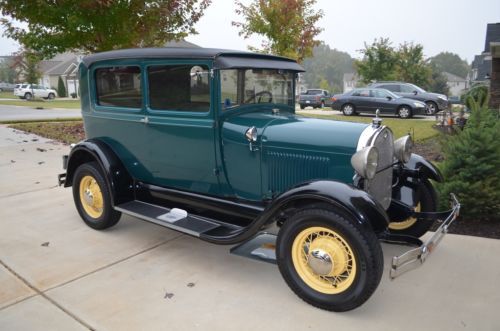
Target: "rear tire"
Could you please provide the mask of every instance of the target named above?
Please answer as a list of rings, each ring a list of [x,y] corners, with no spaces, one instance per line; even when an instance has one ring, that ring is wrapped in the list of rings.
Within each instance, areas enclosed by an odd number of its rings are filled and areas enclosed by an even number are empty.
[[[319,308],[331,311],[346,311],[351,310],[363,304],[375,291],[381,279],[383,271],[383,254],[380,245],[374,232],[370,230],[359,227],[354,221],[347,219],[333,211],[321,208],[312,208],[300,211],[294,215],[283,224],[278,235],[276,252],[278,265],[283,278],[292,290],[302,299],[310,304]]]
[[[300,107],[300,109],[305,109],[306,106],[301,104]]]
[[[28,100],[28,101],[32,99],[33,97],[31,93],[27,92],[26,94],[25,92],[24,99]]]
[[[94,229],[101,230],[114,226],[120,219],[121,213],[113,209],[111,201],[111,194],[107,183],[97,162],[83,163],[76,170],[73,179],[73,195],[75,204],[78,212],[85,223],[90,227]]]

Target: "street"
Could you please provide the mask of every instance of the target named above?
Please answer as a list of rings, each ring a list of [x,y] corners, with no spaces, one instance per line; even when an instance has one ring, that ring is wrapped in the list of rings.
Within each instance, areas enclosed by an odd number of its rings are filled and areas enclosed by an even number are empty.
[[[4,105],[0,105],[0,122],[9,121],[37,120],[59,119],[76,118],[81,118],[81,109],[37,109],[28,107],[20,106]]]

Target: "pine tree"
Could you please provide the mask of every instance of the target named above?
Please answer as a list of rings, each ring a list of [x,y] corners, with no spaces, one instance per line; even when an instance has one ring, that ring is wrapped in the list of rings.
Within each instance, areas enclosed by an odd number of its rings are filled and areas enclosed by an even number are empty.
[[[461,215],[470,219],[499,219],[500,209],[500,121],[494,113],[471,98],[470,103],[472,107],[472,112],[463,131],[444,140],[443,150],[445,158],[441,169],[446,181],[438,186],[441,203],[446,202],[450,193],[455,193],[462,205]]]
[[[58,81],[57,92],[59,97],[66,97],[66,88],[63,81],[61,77],[59,75]]]

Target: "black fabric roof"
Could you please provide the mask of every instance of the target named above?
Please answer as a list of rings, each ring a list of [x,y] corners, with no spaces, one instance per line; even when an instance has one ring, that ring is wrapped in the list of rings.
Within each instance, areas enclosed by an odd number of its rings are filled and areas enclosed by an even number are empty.
[[[217,69],[240,68],[269,68],[284,69],[298,71],[305,71],[302,67],[293,60],[288,58],[258,53],[220,49],[206,48],[198,48],[166,47],[164,48],[143,48],[116,50],[89,55],[83,58],[82,62],[85,66],[89,67],[96,62],[108,60],[141,58],[142,59],[176,58],[181,59],[213,59],[215,68]]]

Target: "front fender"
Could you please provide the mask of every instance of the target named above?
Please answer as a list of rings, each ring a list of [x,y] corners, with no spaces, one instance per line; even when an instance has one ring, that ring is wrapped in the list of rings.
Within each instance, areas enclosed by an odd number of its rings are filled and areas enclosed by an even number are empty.
[[[133,180],[120,160],[113,150],[103,141],[96,139],[89,139],[80,142],[73,147],[68,157],[65,187],[71,186],[73,181],[73,177],[76,170],[81,164],[94,161],[99,164],[110,189],[112,195],[111,199],[114,205],[133,200]]]
[[[408,162],[404,164],[405,168],[418,171],[418,172],[423,174],[427,177],[438,182],[443,182],[443,177],[441,173],[437,167],[436,167],[430,162],[423,157],[417,154],[411,154],[411,158]]]
[[[268,206],[261,217],[268,217],[270,220],[277,211],[288,208],[287,206],[305,201],[318,201],[328,203],[354,218],[362,227],[369,228],[378,233],[386,230],[389,222],[387,214],[383,207],[366,192],[341,182],[320,180],[322,181],[307,182],[299,185],[283,193]]]

